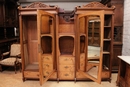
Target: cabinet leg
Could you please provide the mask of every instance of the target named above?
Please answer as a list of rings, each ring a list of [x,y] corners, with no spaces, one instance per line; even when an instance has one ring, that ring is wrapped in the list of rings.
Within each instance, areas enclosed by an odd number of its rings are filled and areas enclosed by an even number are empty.
[[[0,65],[0,70],[2,73],[2,65]]]
[[[111,78],[107,80],[110,82],[111,84]]]
[[[59,78],[57,78],[57,83],[59,83]]]
[[[74,80],[76,84],[76,77]]]
[[[23,80],[22,78],[23,82],[27,79],[23,78]]]

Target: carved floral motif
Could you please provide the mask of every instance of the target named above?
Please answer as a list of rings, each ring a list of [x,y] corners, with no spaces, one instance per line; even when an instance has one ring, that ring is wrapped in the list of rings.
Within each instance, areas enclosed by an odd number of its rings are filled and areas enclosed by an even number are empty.
[[[92,2],[86,5],[83,5],[83,7],[85,7],[90,8],[88,7],[93,8],[98,8],[96,7],[101,8],[108,8],[108,7],[99,2]]]
[[[26,7],[27,8],[42,8],[49,7],[49,6],[44,4],[40,2],[35,2],[31,4]]]

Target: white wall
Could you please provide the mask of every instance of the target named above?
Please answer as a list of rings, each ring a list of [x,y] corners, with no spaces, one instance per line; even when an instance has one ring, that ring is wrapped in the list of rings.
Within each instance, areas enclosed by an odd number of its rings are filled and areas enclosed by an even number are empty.
[[[124,18],[123,31],[123,46],[122,55],[130,56],[130,0],[124,0]]]

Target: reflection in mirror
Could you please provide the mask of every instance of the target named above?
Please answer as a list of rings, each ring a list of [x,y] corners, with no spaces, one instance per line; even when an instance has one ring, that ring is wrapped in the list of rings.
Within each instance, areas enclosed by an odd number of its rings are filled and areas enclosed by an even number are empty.
[[[87,19],[88,23],[87,21],[88,25],[87,23],[88,27],[88,33],[87,31],[88,35],[88,40],[87,55],[87,73],[91,76],[97,79],[98,78],[99,64],[100,60],[99,62],[100,56],[100,17],[96,15],[91,15],[93,16],[87,16]]]

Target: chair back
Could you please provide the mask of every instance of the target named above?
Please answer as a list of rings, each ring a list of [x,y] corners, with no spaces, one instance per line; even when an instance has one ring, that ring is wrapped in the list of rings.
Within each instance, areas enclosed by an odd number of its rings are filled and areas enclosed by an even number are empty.
[[[10,52],[10,56],[16,56],[20,54],[21,54],[21,48],[20,44],[12,44],[11,47]]]

